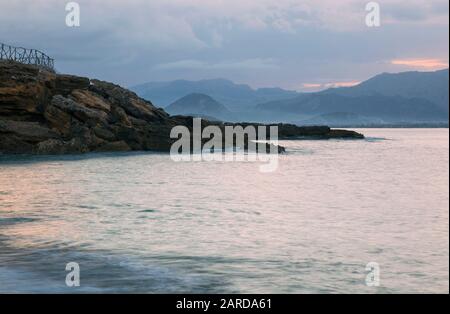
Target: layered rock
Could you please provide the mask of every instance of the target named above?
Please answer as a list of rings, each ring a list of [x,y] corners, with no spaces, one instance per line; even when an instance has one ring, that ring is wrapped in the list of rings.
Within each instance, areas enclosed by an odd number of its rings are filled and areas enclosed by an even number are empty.
[[[58,154],[81,153],[96,151],[120,151],[145,150],[168,151],[173,141],[170,137],[170,130],[180,122],[133,93],[114,84],[70,75],[60,75],[41,70],[36,67],[10,62],[0,62],[0,153]]]
[[[169,151],[175,139],[170,139],[170,132],[173,127],[182,125],[192,129],[192,117],[172,117],[162,110],[157,108],[151,103],[140,98],[134,93],[111,83],[68,75],[62,75],[45,71],[36,67],[17,63],[0,61],[0,154],[63,154],[116,151]],[[321,136],[330,138],[337,134],[328,128],[316,129],[303,129],[288,125],[280,125],[280,136]],[[352,137],[356,134],[338,133],[344,137]],[[214,124],[205,120],[204,125]]]

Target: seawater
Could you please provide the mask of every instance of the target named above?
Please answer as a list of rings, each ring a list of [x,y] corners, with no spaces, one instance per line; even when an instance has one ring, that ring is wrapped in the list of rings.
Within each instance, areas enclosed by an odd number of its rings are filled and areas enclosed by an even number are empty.
[[[449,129],[364,129],[367,140],[281,141],[288,153],[280,157],[278,171],[261,174],[259,164],[244,162],[174,162],[165,154],[144,153],[46,157],[0,156],[0,292],[108,293],[112,292],[175,293],[413,293],[420,292],[449,293]],[[80,265],[81,287],[68,288],[65,283],[65,265],[75,261]],[[380,286],[366,286],[366,264],[374,262],[380,266]]]

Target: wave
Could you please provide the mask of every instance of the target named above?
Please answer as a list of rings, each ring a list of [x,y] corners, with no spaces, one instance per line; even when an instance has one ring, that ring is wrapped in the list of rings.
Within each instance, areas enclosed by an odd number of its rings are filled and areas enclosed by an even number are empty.
[[[53,246],[29,249],[11,247],[0,239],[0,249],[3,253],[0,257],[0,293],[141,293],[213,293],[226,292],[226,278],[218,274],[210,274],[202,271],[203,264],[193,261],[180,263],[180,258],[172,260],[155,256],[137,256],[79,247],[69,246],[60,243]],[[80,287],[66,287],[65,280],[67,273],[64,268],[71,262],[77,262],[80,267]]]

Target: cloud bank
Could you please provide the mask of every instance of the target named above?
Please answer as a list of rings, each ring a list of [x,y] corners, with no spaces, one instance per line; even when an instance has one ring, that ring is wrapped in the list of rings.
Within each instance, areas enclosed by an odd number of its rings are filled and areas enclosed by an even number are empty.
[[[379,72],[421,68],[434,69],[448,64],[448,0],[380,0],[382,27],[370,30],[365,24],[365,6],[368,1],[354,0],[179,0],[107,0],[79,0],[81,11],[81,27],[69,29],[65,24],[65,0],[0,0],[0,40],[11,44],[38,48],[55,57],[59,71],[68,72],[111,80],[127,85],[148,81],[178,79],[196,79],[224,77],[258,86],[282,86],[288,88],[302,89],[309,84],[335,84],[362,80]],[[413,60],[428,60],[423,67]]]

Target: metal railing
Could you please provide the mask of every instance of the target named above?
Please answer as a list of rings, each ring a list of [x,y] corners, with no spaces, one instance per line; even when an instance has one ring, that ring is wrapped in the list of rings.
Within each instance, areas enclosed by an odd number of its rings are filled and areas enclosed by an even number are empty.
[[[54,71],[54,60],[45,54],[35,49],[29,49],[18,47],[11,46],[1,43],[0,44],[0,60],[7,60],[19,62],[25,64],[34,65],[43,68],[47,70]]]

